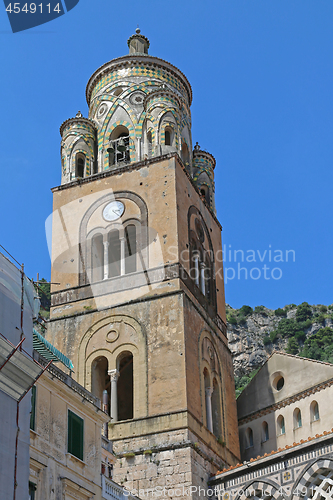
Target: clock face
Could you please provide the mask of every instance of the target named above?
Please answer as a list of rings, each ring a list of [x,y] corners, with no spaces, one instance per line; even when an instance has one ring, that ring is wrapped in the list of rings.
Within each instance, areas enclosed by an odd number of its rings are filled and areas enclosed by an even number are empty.
[[[125,208],[123,203],[119,201],[114,201],[109,203],[104,207],[103,212],[103,218],[107,221],[114,221],[116,220],[123,215],[124,211]]]

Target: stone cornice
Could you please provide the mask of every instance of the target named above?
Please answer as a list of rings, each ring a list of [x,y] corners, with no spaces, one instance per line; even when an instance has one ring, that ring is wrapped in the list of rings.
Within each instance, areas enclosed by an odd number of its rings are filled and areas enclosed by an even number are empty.
[[[192,88],[186,76],[176,67],[170,63],[162,59],[145,54],[144,55],[140,54],[136,55],[134,54],[130,54],[112,60],[106,63],[96,70],[90,78],[87,84],[86,91],[86,98],[89,107],[93,89],[103,76],[110,72],[124,68],[137,65],[138,63],[143,65],[159,67],[168,71],[178,79],[186,89],[188,96],[190,106],[192,102]]]
[[[156,157],[128,164],[124,166],[101,172],[83,178],[79,178],[64,184],[50,189],[53,193],[67,189],[71,187],[88,183],[122,173],[137,170],[143,167],[147,167],[158,162],[169,159],[174,157],[180,165],[183,171],[191,183],[201,200],[208,210],[221,231],[222,231],[222,227],[212,209],[204,198],[200,193],[198,188],[187,171],[178,153],[174,152],[175,153],[170,153]]]

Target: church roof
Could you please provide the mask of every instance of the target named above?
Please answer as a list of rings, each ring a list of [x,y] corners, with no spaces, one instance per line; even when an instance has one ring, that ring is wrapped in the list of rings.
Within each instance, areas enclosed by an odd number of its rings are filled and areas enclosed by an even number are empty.
[[[277,455],[282,452],[287,450],[292,452],[296,447],[310,443],[311,441],[315,441],[321,438],[328,436],[332,437],[333,432],[333,428],[329,431],[325,431],[321,434],[317,434],[313,437],[309,437],[305,440],[301,439],[299,442],[295,442],[291,445],[286,445],[285,447],[274,450],[261,456],[259,455],[255,458],[250,458],[249,462],[239,463],[235,465],[228,468],[224,468],[222,471],[218,471],[212,479],[216,479],[216,476],[239,468],[247,465],[250,463],[253,465],[261,460],[274,455]]]

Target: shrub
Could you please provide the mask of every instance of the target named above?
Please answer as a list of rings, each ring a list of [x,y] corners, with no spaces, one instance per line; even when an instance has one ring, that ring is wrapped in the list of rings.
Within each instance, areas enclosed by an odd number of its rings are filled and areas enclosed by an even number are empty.
[[[296,321],[292,319],[283,318],[279,323],[277,329],[278,334],[283,338],[291,337],[295,335],[297,331],[299,331],[300,328]]]
[[[325,318],[324,314],[319,314],[315,319],[316,322],[322,324],[324,324],[325,320]]]
[[[311,308],[307,302],[304,302],[297,307],[296,316],[296,321],[299,322],[305,321],[310,318],[311,318],[312,314]]]
[[[238,324],[240,324],[241,325],[246,323],[246,317],[242,315],[241,314],[238,318],[238,322],[237,320]]]
[[[311,327],[313,322],[311,319],[307,319],[306,321],[302,322],[300,322],[298,323],[299,329],[305,330]]]
[[[144,455],[152,455],[153,451],[152,453],[152,450],[144,450],[143,454],[144,452]]]
[[[262,313],[266,311],[265,307],[262,305],[258,306],[256,306],[254,310],[254,312],[258,313]]]
[[[263,339],[263,343],[265,346],[271,343],[271,339],[270,336],[265,336]]]
[[[232,315],[230,315],[227,319],[228,323],[232,325],[236,325],[237,323],[237,319]]]
[[[272,330],[274,331],[271,331],[269,335],[270,337],[271,342],[274,343],[278,335],[278,334],[277,330]]]
[[[239,377],[235,377],[235,381],[236,397],[238,397],[244,389],[256,374],[259,370],[259,368],[250,373],[249,375],[244,375]]]
[[[289,338],[286,350],[287,353],[292,354],[298,354],[299,350],[299,345],[295,337],[290,337],[292,338]]]
[[[239,315],[242,316],[247,316],[253,313],[253,309],[250,306],[244,305],[239,309]]]
[[[301,356],[313,359],[324,361],[328,361],[332,357],[333,349],[333,331],[330,327],[325,327],[320,329],[317,333],[311,336],[305,341],[304,346],[300,354]]]
[[[306,333],[304,331],[300,330],[301,331],[296,332],[295,337],[298,341],[300,341],[304,342],[306,338]]]
[[[320,305],[319,310],[319,311],[323,313],[327,313],[327,306],[324,305]]]
[[[287,313],[284,309],[280,308],[279,308],[275,310],[275,315],[281,317],[286,316],[287,314]]]

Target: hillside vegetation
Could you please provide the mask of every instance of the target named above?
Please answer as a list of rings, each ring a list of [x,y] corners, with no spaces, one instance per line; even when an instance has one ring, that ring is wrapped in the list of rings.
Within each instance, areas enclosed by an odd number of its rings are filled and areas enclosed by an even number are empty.
[[[227,317],[229,346],[233,354],[236,390],[237,396],[251,379],[269,356],[274,350],[309,358],[333,363],[333,305],[312,305],[305,302],[299,305],[291,304],[275,310],[271,310],[263,306],[258,306],[253,309],[249,306],[244,306],[239,309],[234,309],[227,304]]]

